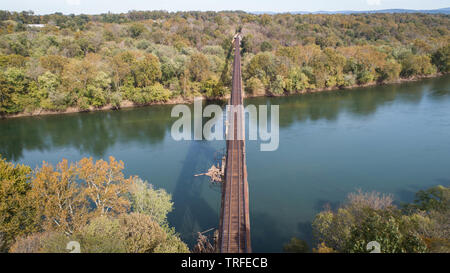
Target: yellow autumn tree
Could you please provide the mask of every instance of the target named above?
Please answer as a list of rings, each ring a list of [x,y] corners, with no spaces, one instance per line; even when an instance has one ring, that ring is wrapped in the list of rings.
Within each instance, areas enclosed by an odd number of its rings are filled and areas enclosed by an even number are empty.
[[[45,162],[42,167],[36,171],[31,183],[32,187],[30,194],[32,201],[37,212],[37,219],[42,222],[42,228],[47,231],[52,230],[61,231],[69,235],[79,230],[88,223],[90,219],[98,216],[111,215],[115,215],[126,212],[131,205],[125,195],[128,191],[131,178],[125,179],[122,172],[124,165],[122,161],[117,161],[111,156],[108,162],[101,160],[94,162],[92,158],[84,158],[75,164],[69,164],[65,159],[55,167]]]
[[[89,217],[89,204],[84,196],[83,190],[78,184],[76,180],[76,166],[72,164],[69,165],[68,161],[64,159],[55,168],[48,163],[44,162],[41,168],[36,171],[35,176],[32,181],[32,189],[30,193],[31,200],[34,204],[37,214],[38,219],[42,222],[43,229],[48,230],[55,230],[62,231],[67,234],[71,234],[82,226],[85,225]]]
[[[99,160],[94,163],[93,158],[84,158],[77,163],[77,172],[78,176],[85,184],[84,192],[89,201],[96,205],[94,212],[97,216],[101,216],[111,214],[119,214],[127,211],[130,206],[129,200],[125,196],[129,189],[132,179],[130,176],[127,180],[122,172],[124,168],[124,163],[121,161],[116,161],[114,157],[109,157],[109,163],[103,160]]]

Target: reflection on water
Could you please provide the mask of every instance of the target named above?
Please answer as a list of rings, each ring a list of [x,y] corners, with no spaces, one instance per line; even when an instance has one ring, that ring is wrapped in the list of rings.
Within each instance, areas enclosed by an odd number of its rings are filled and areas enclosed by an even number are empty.
[[[162,106],[158,105],[145,108],[125,109],[118,111],[110,111],[90,113],[84,113],[0,120],[0,129],[2,133],[0,139],[0,154],[10,160],[19,161],[23,155],[23,150],[36,150],[43,151],[55,148],[69,146],[86,153],[101,157],[109,147],[119,142],[124,143],[133,142],[154,144],[163,140],[169,131],[174,119],[170,117],[171,106]],[[444,77],[419,83],[413,82],[400,85],[390,85],[329,92],[321,92],[295,96],[268,98],[263,97],[247,99],[245,104],[263,105],[267,104],[282,105],[280,109],[280,128],[288,127],[295,122],[300,121],[325,119],[329,121],[335,121],[341,112],[349,112],[356,116],[366,116],[374,114],[378,108],[396,100],[405,103],[419,104],[425,95],[432,100],[440,100],[444,97],[448,97],[450,93],[448,85],[449,77]],[[208,102],[224,106],[225,101],[212,101]]]
[[[37,150],[41,151],[70,146],[83,152],[102,157],[108,148],[118,142],[126,143],[130,142],[149,143],[156,143],[163,140],[170,125],[170,107],[154,106],[151,112],[143,108],[129,110],[100,112],[92,113],[73,114],[4,120],[0,122],[2,136],[0,140],[0,154],[11,160],[19,160],[23,155],[23,150]]]
[[[200,179],[192,175],[192,170],[208,166],[209,162],[204,159],[208,159],[217,151],[207,143],[209,142],[201,142],[191,141],[189,147],[188,151],[184,161],[183,168],[179,174],[172,197],[176,208],[173,213],[169,215],[168,219],[170,223],[177,227],[177,232],[181,232],[183,240],[193,245],[198,235],[192,231],[204,231],[203,227],[216,227],[219,220],[219,211],[217,207],[211,207],[201,194],[202,189],[206,179]]]
[[[252,239],[253,251],[281,251],[282,247],[293,235],[313,243],[310,223],[314,215],[327,204],[336,208],[349,192],[357,188],[393,193],[399,201],[409,201],[417,190],[438,184],[450,185],[450,174],[448,166],[450,159],[450,76],[420,82],[340,91],[324,92],[288,97],[246,99],[246,104],[271,104],[280,105],[280,148],[274,152],[260,152],[258,142],[247,141],[247,160],[250,195]],[[216,162],[218,152],[222,152],[225,145],[224,141],[174,141],[169,134],[174,119],[170,117],[172,106],[153,106],[142,108],[101,112],[0,120],[0,153],[9,160],[35,166],[40,165],[43,160],[55,163],[64,157],[74,161],[86,156],[102,158],[112,155],[125,162],[127,175],[138,175],[158,187],[164,188],[172,194],[175,208],[168,220],[191,246],[197,232],[218,226],[220,201],[219,189],[210,185],[205,177],[194,177],[195,174],[203,172]],[[213,102],[224,106],[226,101]]]

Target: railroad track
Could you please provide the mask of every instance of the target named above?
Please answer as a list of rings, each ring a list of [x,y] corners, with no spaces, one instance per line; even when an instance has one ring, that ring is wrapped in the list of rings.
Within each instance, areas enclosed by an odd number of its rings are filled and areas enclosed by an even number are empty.
[[[232,119],[233,130],[228,132],[233,134],[233,140],[227,140],[227,152],[225,178],[225,182],[222,191],[222,204],[220,234],[219,240],[220,246],[219,250],[223,253],[246,253],[251,252],[248,198],[248,193],[247,172],[245,162],[244,117],[243,108],[239,108],[236,112],[231,112],[230,120]],[[238,36],[234,39],[235,52],[232,83],[232,92],[230,102],[231,105],[238,106],[243,104],[242,93],[241,67],[240,48],[240,37]],[[239,125],[242,128],[238,129]]]

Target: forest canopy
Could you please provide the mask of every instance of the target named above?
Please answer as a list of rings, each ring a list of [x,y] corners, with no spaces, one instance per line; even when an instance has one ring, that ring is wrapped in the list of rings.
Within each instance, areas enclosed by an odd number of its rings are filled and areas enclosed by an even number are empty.
[[[65,15],[61,14],[37,15],[30,11],[18,12],[0,11],[0,115],[46,110],[51,111],[63,111],[70,107],[86,110],[107,106],[119,109],[125,103],[139,104],[160,103],[177,98],[186,99],[198,96],[221,98],[229,92],[231,72],[231,40],[237,29],[242,29],[243,76],[245,91],[251,95],[280,95],[317,89],[336,88],[395,81],[401,78],[414,78],[450,72],[450,16],[437,14],[407,14],[295,15],[291,14],[257,15],[241,12],[192,12],[132,11],[120,14],[107,13],[98,15]]]
[[[12,252],[25,253],[48,252],[65,253],[68,242],[73,240],[79,242],[83,253],[176,253],[189,251],[187,246],[167,221],[167,215],[173,208],[172,196],[162,189],[155,189],[152,185],[136,176],[127,178],[123,173],[124,163],[111,157],[106,161],[102,159],[95,161],[91,158],[84,158],[77,162],[71,163],[64,159],[55,166],[45,162],[33,171],[29,166],[10,163],[0,157],[0,252]]]

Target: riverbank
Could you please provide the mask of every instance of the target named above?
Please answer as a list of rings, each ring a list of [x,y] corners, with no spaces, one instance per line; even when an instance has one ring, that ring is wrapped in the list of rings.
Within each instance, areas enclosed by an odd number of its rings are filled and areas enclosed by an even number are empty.
[[[154,105],[163,105],[186,104],[193,103],[194,99],[193,97],[186,98],[182,97],[177,97],[164,102],[153,102],[145,104],[136,104],[127,100],[121,102],[120,107],[116,107],[110,104],[98,108],[92,107],[88,109],[81,109],[77,107],[69,107],[63,111],[55,111],[40,109],[30,112],[23,112],[15,114],[1,116],[2,119],[9,118],[28,117],[35,116],[54,115],[75,113],[90,112],[114,110],[149,106]],[[436,73],[436,74],[425,76],[406,78],[401,78],[397,80],[382,83],[374,82],[362,85],[354,85],[346,87],[342,87],[322,88],[303,90],[295,93],[275,95],[276,94],[251,94],[245,93],[244,98],[257,97],[275,97],[288,96],[298,94],[303,94],[321,92],[341,90],[348,90],[358,88],[362,88],[374,86],[397,84],[408,82],[413,82],[431,78],[436,78],[448,75],[448,73]],[[219,99],[225,100],[229,98],[229,93],[227,95]]]
[[[383,82],[381,83],[377,82],[373,82],[361,85],[356,84],[351,86],[341,87],[320,88],[303,90],[293,93],[276,95],[278,94],[263,94],[259,95],[245,94],[245,98],[256,97],[280,97],[300,94],[304,94],[320,92],[325,92],[341,90],[349,90],[359,88],[364,88],[376,86],[390,85],[399,84],[410,82],[415,82],[427,79],[437,78],[445,76],[450,73],[437,73],[431,75],[421,76],[417,76],[409,78],[402,78],[392,81]]]

